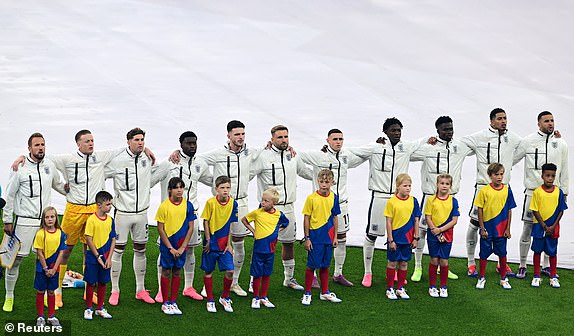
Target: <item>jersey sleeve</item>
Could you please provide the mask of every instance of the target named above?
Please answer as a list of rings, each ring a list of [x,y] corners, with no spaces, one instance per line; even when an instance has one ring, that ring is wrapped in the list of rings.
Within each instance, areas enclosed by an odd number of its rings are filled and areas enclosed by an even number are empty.
[[[341,212],[340,208],[338,195],[335,194],[334,197],[334,204],[331,213],[334,216],[336,216],[340,214]]]
[[[250,223],[255,221],[256,217],[256,212],[258,210],[253,211],[249,213],[245,216],[246,220]]]
[[[310,196],[306,199],[302,212],[305,215],[311,216],[312,212],[313,209],[311,196]]]
[[[567,203],[566,202],[566,198],[564,193],[561,189],[560,191],[559,200],[559,209],[560,211],[564,211],[564,210],[568,209]]]
[[[509,186],[508,188],[508,198],[509,209],[517,208],[515,207],[517,206],[513,195],[512,189]]]
[[[210,221],[212,216],[212,211],[213,211],[211,202],[210,201],[211,199],[207,201],[203,209],[201,217],[202,219]]]
[[[187,212],[186,217],[188,221],[193,221],[197,219],[197,217],[195,213],[195,210],[192,203],[188,200],[187,203]]]
[[[289,221],[288,219],[282,211],[281,213],[278,222],[279,226],[282,227],[287,227],[289,225]]]
[[[435,198],[433,196],[425,205],[424,211],[424,215],[432,215],[433,206]]]
[[[533,192],[532,197],[530,204],[529,210],[537,212],[539,212],[540,195],[538,191],[540,190],[538,188]]]
[[[384,216],[392,218],[394,215],[394,203],[391,198],[387,203],[384,210]]]
[[[478,207],[479,208],[484,208],[485,202],[486,201],[485,197],[485,193],[483,190],[484,187],[480,189],[474,202],[474,205]]]
[[[44,243],[45,239],[44,238],[45,234],[44,230],[40,229],[41,230],[38,230],[35,236],[33,245],[34,249],[40,249],[44,250]]]
[[[94,235],[94,231],[95,227],[93,217],[89,217],[87,221],[86,220],[85,233],[83,233],[87,236],[93,237]]]
[[[167,216],[165,203],[162,202],[159,207],[156,213],[155,220],[158,222],[165,223]]]
[[[110,239],[114,239],[117,238],[117,234],[115,228],[115,219],[113,218],[111,218],[112,223],[111,224]]]
[[[454,217],[459,217],[460,215],[458,200],[457,199],[453,197],[452,200],[452,207],[451,216]]]
[[[414,217],[418,217],[420,218],[422,214],[421,215],[421,211],[420,206],[418,201],[414,196],[413,199],[413,213]]]
[[[58,248],[58,251],[61,251],[67,249],[67,244],[65,242],[67,238],[66,234],[62,231],[61,230],[60,243],[60,244]]]

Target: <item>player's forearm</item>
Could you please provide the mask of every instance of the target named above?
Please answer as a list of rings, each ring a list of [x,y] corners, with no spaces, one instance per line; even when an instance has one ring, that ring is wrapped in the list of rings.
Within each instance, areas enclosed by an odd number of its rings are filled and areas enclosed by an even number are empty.
[[[388,242],[392,242],[394,239],[393,240],[392,225],[392,218],[390,217],[386,217],[386,228],[388,240]]]
[[[44,270],[46,270],[48,268],[45,257],[44,253],[42,249],[37,249],[37,255],[41,265]]]
[[[194,221],[190,221],[188,225],[189,227],[183,242],[182,247],[186,248],[191,238],[194,228]]]
[[[209,228],[209,222],[206,220],[205,219],[203,223],[204,229],[204,237],[207,242],[209,242],[211,234]]]
[[[310,219],[309,215],[304,215],[304,234],[306,238],[310,236]]]
[[[170,242],[165,231],[164,224],[164,223],[158,221],[157,223],[158,233],[163,244],[164,244],[170,251],[173,247]]]
[[[95,257],[98,257],[99,253],[96,248],[93,242],[93,238],[90,236],[85,236],[86,240],[86,244],[87,244],[90,251]]]

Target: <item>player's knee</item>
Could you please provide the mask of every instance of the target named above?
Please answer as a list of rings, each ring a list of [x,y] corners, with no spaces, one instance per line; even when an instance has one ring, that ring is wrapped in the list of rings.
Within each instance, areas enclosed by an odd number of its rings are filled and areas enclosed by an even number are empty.
[[[180,277],[181,273],[181,269],[179,268],[173,268],[172,271],[173,276],[176,277]]]
[[[375,243],[377,239],[377,236],[372,235],[368,234],[367,234],[365,238],[369,243]]]

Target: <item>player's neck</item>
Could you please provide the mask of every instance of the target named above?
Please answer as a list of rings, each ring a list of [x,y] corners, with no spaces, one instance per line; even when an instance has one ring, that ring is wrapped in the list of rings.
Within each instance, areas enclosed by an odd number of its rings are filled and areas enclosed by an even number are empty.
[[[543,184],[542,187],[545,191],[553,191],[555,187],[553,184],[549,185],[545,184]]]
[[[105,219],[107,215],[107,213],[103,211],[99,210],[98,209],[95,213],[97,217],[101,219]]]
[[[217,199],[219,203],[224,204],[226,204],[229,200],[229,196],[227,196],[217,195],[216,198]]]
[[[397,193],[397,197],[400,199],[404,200],[408,198],[409,196],[409,194],[407,193]]]
[[[322,196],[328,196],[330,192],[330,189],[318,189],[317,192]]]
[[[44,228],[44,230],[50,233],[54,233],[56,231],[56,227],[53,225],[49,226],[45,225]]]
[[[499,189],[503,187],[503,183],[491,182],[492,187],[496,189]]]
[[[437,192],[437,197],[441,199],[446,199],[449,195],[449,193],[447,192]]]
[[[170,200],[172,203],[177,205],[181,203],[183,199],[183,197],[179,196],[170,196]]]

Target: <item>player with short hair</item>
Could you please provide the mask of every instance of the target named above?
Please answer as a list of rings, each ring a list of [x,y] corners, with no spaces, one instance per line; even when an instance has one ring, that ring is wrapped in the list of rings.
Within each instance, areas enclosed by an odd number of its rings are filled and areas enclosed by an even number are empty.
[[[434,144],[424,144],[413,153],[413,160],[423,160],[421,168],[421,185],[423,194],[421,202],[421,209],[425,209],[429,199],[436,197],[437,185],[437,177],[442,174],[449,174],[451,177],[451,183],[450,193],[454,195],[459,192],[463,164],[466,157],[475,153],[461,141],[453,138],[454,132],[453,120],[448,116],[441,116],[435,121],[435,125],[438,135]],[[419,232],[420,241],[419,239],[415,253],[415,268],[411,280],[417,282],[421,280],[422,273],[422,257],[425,244],[427,231],[428,230],[426,216],[420,221]],[[448,276],[452,279],[458,279],[458,276],[449,270]]]
[[[13,168],[10,174],[6,191],[6,203],[3,214],[4,230],[5,234],[17,237],[20,241],[20,249],[11,268],[6,270],[5,281],[5,298],[3,310],[9,312],[13,311],[14,299],[14,289],[18,278],[20,265],[24,257],[28,256],[33,246],[34,238],[40,226],[43,209],[51,204],[51,188],[65,196],[64,185],[56,168],[52,162],[45,159],[45,141],[42,133],[33,133],[28,140],[28,147],[29,153],[25,160],[24,165],[16,172]]]
[[[431,196],[425,205],[424,212],[428,226],[428,233],[427,237],[430,260],[428,272],[429,280],[429,295],[432,297],[448,297],[448,291],[447,286],[448,278],[449,259],[452,246],[454,227],[457,223],[459,215],[460,217],[458,202],[451,193],[451,187],[453,183],[453,178],[448,174],[439,174],[436,179],[436,190],[435,195]],[[440,262],[440,291],[436,287],[437,270]]]
[[[297,281],[294,276],[295,263],[294,252],[294,243],[296,239],[296,219],[294,209],[294,204],[296,200],[297,179],[297,175],[309,180],[313,180],[313,173],[303,162],[300,155],[293,156],[289,148],[289,132],[287,127],[283,125],[276,125],[271,130],[271,147],[261,152],[253,164],[250,178],[257,176],[258,194],[260,200],[264,191],[272,187],[279,193],[279,200],[275,203],[275,208],[283,213],[289,219],[289,224],[285,229],[280,231],[278,237],[278,241],[282,243],[283,247],[282,252],[282,261],[284,268],[284,278],[283,285],[298,290],[303,290],[303,288]]]
[[[333,276],[333,281],[347,287],[353,286],[353,283],[346,279],[343,274],[343,268],[346,257],[346,235],[350,228],[350,219],[348,210],[349,196],[347,189],[347,179],[348,169],[358,167],[364,160],[347,149],[343,149],[343,145],[344,139],[342,130],[337,129],[332,129],[328,131],[327,143],[321,151],[300,153],[301,160],[305,163],[313,167],[313,180],[315,189],[318,189],[318,181],[316,178],[321,170],[328,169],[332,171],[334,175],[334,180],[331,191],[337,195],[341,212],[338,217],[338,226],[337,239],[338,243],[335,245],[334,254],[335,264]],[[313,285],[317,287],[318,283]]]
[[[115,221],[112,217],[108,215],[112,207],[112,195],[106,191],[99,191],[95,197],[97,209],[87,220],[85,230],[85,238],[87,246],[87,250],[85,256],[86,263],[84,273],[84,279],[86,283],[86,294],[85,296],[86,308],[84,312],[84,319],[92,321],[94,312],[92,308],[93,298],[95,287],[97,282],[97,306],[95,314],[105,319],[113,318],[104,307],[106,289],[106,285],[110,282],[110,272],[116,239]]]
[[[479,278],[475,288],[480,289],[484,289],[486,281],[485,276],[487,262],[487,258],[493,253],[499,257],[500,271],[500,285],[505,289],[512,289],[507,277],[506,265],[507,261],[507,240],[511,238],[510,230],[512,215],[512,210],[516,205],[511,188],[503,183],[505,169],[503,165],[499,163],[493,163],[488,166],[487,173],[492,182],[481,188],[474,201],[474,205],[477,207],[481,238],[480,241],[480,251]]]
[[[540,287],[540,264],[541,254],[543,251],[549,256],[550,266],[550,285],[555,288],[559,288],[560,284],[556,272],[558,239],[560,235],[560,220],[564,211],[568,208],[566,204],[566,197],[563,191],[554,184],[558,169],[556,165],[552,163],[547,163],[541,166],[543,184],[533,191],[529,209],[533,213],[534,221],[531,232],[533,239],[531,250],[534,252],[533,262],[534,268],[534,276],[531,283],[533,287]]]
[[[161,289],[163,301],[162,310],[166,315],[181,315],[182,313],[176,302],[180,283],[180,277],[181,269],[186,261],[186,252],[193,230],[196,217],[194,208],[191,202],[183,197],[184,193],[185,185],[184,181],[178,177],[172,177],[168,183],[168,187],[169,198],[161,203],[157,211],[155,219],[157,223],[160,240],[160,263],[162,268]],[[168,297],[171,277],[171,291]]]
[[[179,136],[180,149],[175,152],[177,159],[177,163],[172,163],[168,161],[161,163],[160,166],[164,165],[168,165],[168,170],[165,175],[161,180],[162,200],[168,200],[168,182],[173,177],[180,177],[184,182],[184,198],[192,203],[196,216],[199,210],[199,203],[197,198],[199,182],[211,187],[213,183],[213,177],[209,170],[207,164],[196,156],[198,144],[197,145],[198,137],[193,131],[185,131]],[[191,237],[188,244],[187,253],[183,267],[184,281],[184,286],[183,295],[190,297],[196,300],[203,300],[203,297],[193,288],[193,283],[195,272],[195,257],[194,248],[201,244],[201,238],[199,225],[194,225]],[[158,256],[158,288],[161,288],[162,268],[160,264],[161,256]],[[158,302],[163,302],[162,292],[159,289],[154,301]]]
[[[133,128],[126,135],[128,147],[113,159],[106,167],[106,177],[113,179],[115,195],[113,202],[116,210],[115,217],[117,236],[115,249],[112,258],[111,280],[112,288],[109,303],[116,306],[119,302],[120,290],[119,284],[122,267],[122,257],[128,241],[128,236],[131,235],[134,249],[133,263],[136,285],[136,298],[150,304],[156,303],[145,288],[145,279],[147,259],[145,254],[148,237],[148,223],[147,212],[150,202],[150,189],[159,181],[159,177],[166,174],[162,171],[165,166],[152,166],[152,160],[144,153],[145,143],[145,131],[140,128]]]
[[[396,192],[387,202],[384,210],[384,214],[386,218],[387,244],[387,257],[388,261],[386,270],[387,286],[386,296],[391,300],[404,299],[411,299],[404,287],[408,268],[408,262],[411,258],[412,252],[420,238],[416,235],[419,231],[418,227],[421,214],[419,204],[416,198],[410,195],[412,187],[412,178],[407,174],[403,173],[396,176]],[[395,277],[398,272],[397,291],[394,290]],[[397,265],[400,269],[397,271]]]
[[[520,239],[520,266],[517,277],[522,278],[526,277],[526,263],[531,240],[532,227],[534,218],[532,212],[529,208],[534,190],[542,184],[542,166],[547,163],[555,163],[557,168],[555,181],[556,186],[562,190],[567,197],[569,189],[568,145],[562,138],[558,138],[555,133],[555,122],[554,117],[550,111],[543,111],[537,115],[538,125],[538,131],[527,136],[520,143],[517,150],[514,154],[514,163],[518,162],[524,157],[524,202],[522,212],[523,230]],[[545,266],[543,272],[550,276],[547,257],[544,262]]]
[[[490,126],[486,129],[460,138],[460,140],[473,150],[476,156],[476,176],[475,191],[473,201],[473,205],[469,213],[470,221],[466,236],[466,244],[468,264],[467,275],[474,277],[478,276],[478,272],[476,271],[475,252],[479,234],[478,209],[474,204],[479,190],[491,182],[487,172],[488,166],[493,163],[501,163],[505,168],[502,184],[507,184],[510,182],[514,151],[516,150],[521,139],[518,135],[507,129],[507,113],[501,108],[495,108],[490,113]],[[508,264],[506,272],[508,276],[515,276]]]
[[[260,208],[251,212],[241,219],[242,222],[254,236],[254,243],[250,273],[253,278],[253,291],[254,295],[251,306],[254,309],[259,309],[261,305],[270,308],[275,308],[275,305],[268,299],[267,294],[271,275],[273,272],[274,254],[279,232],[285,229],[288,225],[292,225],[283,212],[276,209],[274,205],[280,201],[280,194],[275,188],[269,188],[262,192],[261,199]],[[254,222],[254,227],[249,223]]]
[[[37,291],[36,296],[36,307],[38,316],[36,326],[46,326],[46,322],[52,326],[60,326],[60,322],[55,316],[55,311],[56,307],[54,290],[58,287],[58,274],[63,252],[66,248],[65,241],[65,235],[61,230],[59,225],[57,212],[54,207],[49,206],[42,211],[41,227],[37,232],[34,239],[34,248],[37,254],[37,258],[35,271],[34,287]],[[47,290],[48,296],[47,300],[48,306],[48,319],[46,320],[44,316],[44,296]]]
[[[213,285],[212,274],[215,269],[216,263],[219,265],[219,270],[225,272],[223,291],[219,299],[219,303],[223,305],[225,312],[233,312],[232,302],[229,296],[231,285],[233,280],[234,264],[232,255],[233,251],[231,243],[231,224],[237,222],[238,208],[237,202],[230,196],[232,187],[231,180],[228,176],[222,175],[215,179],[215,185],[216,195],[208,200],[205,205],[201,217],[204,221],[204,231],[203,248],[201,269],[205,271],[204,282],[207,298],[207,312],[214,313],[217,311],[213,297]]]
[[[248,187],[252,162],[256,159],[261,150],[255,150],[245,145],[245,126],[241,121],[233,120],[227,124],[227,133],[228,143],[222,148],[204,154],[199,156],[210,166],[213,167],[212,176],[228,176],[231,180],[231,185],[230,196],[238,203],[238,215],[240,219],[248,213]],[[239,296],[247,296],[247,292],[240,287],[238,281],[245,257],[244,237],[248,235],[250,231],[241,223],[235,222],[231,224],[232,242],[234,253],[233,258],[234,266],[232,290]]]

